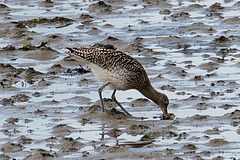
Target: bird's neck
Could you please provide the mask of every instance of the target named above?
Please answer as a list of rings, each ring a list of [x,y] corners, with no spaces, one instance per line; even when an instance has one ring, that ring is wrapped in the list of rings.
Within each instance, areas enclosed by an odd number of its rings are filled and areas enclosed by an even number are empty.
[[[153,86],[149,83],[150,84],[146,86],[139,89],[138,89],[143,95],[151,100],[155,103],[157,104],[159,99],[159,92],[153,88]]]

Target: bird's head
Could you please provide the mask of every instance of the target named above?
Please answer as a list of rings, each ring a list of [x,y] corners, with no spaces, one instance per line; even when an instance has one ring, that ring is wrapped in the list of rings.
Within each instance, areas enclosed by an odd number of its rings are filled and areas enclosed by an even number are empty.
[[[167,115],[168,114],[168,110],[167,109],[169,104],[169,100],[167,96],[165,94],[159,93],[158,98],[157,104],[161,109],[163,113],[163,115]]]

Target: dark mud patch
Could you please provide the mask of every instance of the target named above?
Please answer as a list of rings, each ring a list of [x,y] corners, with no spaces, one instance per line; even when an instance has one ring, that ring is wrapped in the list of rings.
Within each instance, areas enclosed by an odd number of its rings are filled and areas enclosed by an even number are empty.
[[[88,11],[90,12],[94,12],[100,14],[104,14],[111,13],[112,11],[112,6],[107,4],[103,1],[99,1],[99,2],[93,4],[89,6]]]
[[[226,7],[223,7],[221,3],[216,3],[212,5],[211,5],[208,10],[211,12],[216,12],[220,10],[222,10]]]
[[[8,45],[6,46],[1,48],[1,51],[12,51],[16,50],[16,47],[12,45]]]
[[[220,37],[213,40],[212,43],[218,46],[229,46],[231,42],[232,41],[228,38],[224,36],[220,36]]]
[[[198,67],[203,70],[207,70],[209,72],[216,70],[219,68],[219,64],[213,62],[209,62],[207,63],[203,63]]]
[[[190,15],[188,12],[177,12],[179,13],[175,13],[171,15],[173,21],[184,20],[182,19],[187,19],[191,16]]]
[[[136,135],[143,134],[149,129],[151,128],[147,125],[139,124],[140,125],[134,124],[132,125],[128,128],[127,128],[125,132],[132,135]]]
[[[104,121],[110,121],[115,119],[116,120],[122,120],[127,119],[127,116],[122,112],[114,108],[114,107],[112,108],[107,105],[104,105],[109,107],[107,108],[105,107],[106,112],[102,112],[101,107],[98,105],[94,105],[90,107],[89,107],[86,109],[84,114],[80,116],[83,119],[87,119],[85,120],[91,121],[89,120],[99,119],[99,118]],[[110,103],[106,103],[104,104],[108,104]],[[116,105],[115,103],[112,105]]]
[[[61,65],[59,64],[55,64],[50,68],[49,69],[49,73],[54,74],[65,72],[67,69]]]
[[[207,115],[199,115],[197,114],[189,118],[192,120],[196,120],[200,121],[205,120],[211,117]]]
[[[63,138],[60,140],[60,144],[57,146],[62,149],[60,150],[63,152],[76,152],[84,146],[83,143],[79,142],[78,139],[75,139],[71,137],[65,137],[67,138]]]
[[[2,150],[5,154],[6,153],[18,152],[22,150],[23,150],[24,147],[20,144],[14,143],[5,143],[4,145],[3,143]]]
[[[40,61],[44,61],[48,60],[55,59],[58,57],[59,53],[51,48],[46,46],[47,44],[47,42],[43,42],[39,45],[25,44],[22,45],[22,47],[17,47],[10,45],[9,45],[0,49],[5,52],[2,52],[6,55],[11,54],[15,56],[18,56],[19,54],[25,57],[26,58],[32,59]],[[23,52],[21,52],[17,51],[19,50]]]
[[[222,23],[224,23],[232,25],[236,24],[240,24],[240,18],[238,17],[234,17],[232,18],[228,18],[223,20]]]
[[[34,150],[31,152],[35,152],[29,155],[25,158],[23,159],[25,160],[40,159],[51,159],[55,157],[57,158],[58,156],[56,153],[42,149],[36,149],[38,150]]]
[[[112,107],[116,107],[117,105],[112,99],[108,98],[103,98],[103,102],[104,106],[106,106],[107,109],[111,109]],[[96,105],[100,106],[101,104],[100,105],[100,100],[99,100],[95,102],[95,106]],[[91,111],[91,108],[90,109]]]
[[[148,105],[150,102],[149,100],[144,98],[139,98],[141,99],[136,99],[130,102],[130,105],[133,107],[140,107]]]
[[[187,144],[183,146],[182,149],[187,150],[196,150],[198,148],[193,144]]]
[[[190,5],[184,8],[183,9],[187,11],[190,11],[199,10],[205,7],[204,5],[196,4],[190,4]]]
[[[13,96],[12,96],[9,98],[2,98],[4,99],[0,100],[0,104],[2,104],[4,106],[12,105],[17,102],[27,102],[30,98],[30,97],[24,94],[18,94]]]
[[[219,130],[219,128],[218,127],[214,127],[213,129],[206,130],[205,133],[209,135],[217,135],[221,133],[223,131]]]
[[[195,31],[195,32],[197,31],[201,31],[205,33],[207,32],[212,33],[214,33],[214,31],[216,32],[215,30],[211,30],[212,26],[204,24],[205,23],[199,22],[198,23],[194,23],[190,25],[185,26],[181,26],[180,29],[184,29],[183,30],[192,32]]]
[[[57,135],[57,136],[64,137],[70,135],[72,132],[73,128],[65,124],[60,124],[58,125],[53,127],[53,133]]]
[[[60,28],[65,27],[69,25],[71,25],[74,20],[68,18],[62,17],[57,17],[50,19],[46,18],[30,19],[31,20],[21,21],[20,21],[11,22],[17,25],[15,26],[19,27],[21,26],[21,28],[24,26],[32,27],[36,27],[38,25],[54,25],[58,24],[60,25],[55,28]]]
[[[27,52],[25,57],[31,59],[37,60],[40,61],[44,61],[48,60],[55,59],[58,57],[59,52],[56,51],[48,47],[47,48],[43,48],[32,51],[29,51]]]
[[[3,73],[15,72],[18,70],[16,68],[9,64],[5,64],[1,63],[0,66],[0,72]]]
[[[210,140],[207,144],[207,145],[215,147],[218,147],[223,146],[229,144],[229,142],[223,139],[212,139],[214,140]]]
[[[0,5],[0,9],[5,9],[10,8],[6,5],[1,3]]]
[[[230,156],[238,160],[239,119],[240,115],[238,110],[239,92],[239,50],[238,43],[240,39],[238,33],[239,18],[237,14],[239,2],[235,0],[229,0],[219,3],[207,1],[164,1],[154,0],[132,1],[115,0],[99,1],[48,1],[28,1],[20,2],[4,1],[1,6],[0,11],[1,62],[0,67],[0,92],[2,96],[0,100],[1,126],[1,133],[0,144],[1,148],[0,159],[117,159],[183,159],[226,159]],[[158,115],[161,110],[144,98],[136,99],[140,96],[133,91],[126,92],[118,97],[128,111],[136,117],[128,118],[111,99],[104,99],[106,113],[102,113],[99,101],[94,103],[98,99],[97,90],[101,84],[83,67],[79,66],[79,62],[71,58],[64,52],[65,48],[73,46],[92,46],[124,51],[136,58],[146,69],[153,85],[162,90],[170,99],[169,112],[174,113],[175,118],[169,118],[165,120]],[[103,94],[111,96],[111,92],[107,87]]]
[[[236,109],[234,112],[228,113],[224,115],[224,117],[234,119],[240,119],[240,110]]]
[[[64,72],[67,74],[73,75],[82,74],[89,73],[90,71],[86,69],[84,69],[81,65],[79,66],[81,67],[72,69],[68,69]],[[61,68],[62,71],[63,69],[63,68],[59,66],[52,66],[55,68]]]
[[[33,139],[23,136],[19,137],[18,143],[21,144],[31,144],[33,141]]]

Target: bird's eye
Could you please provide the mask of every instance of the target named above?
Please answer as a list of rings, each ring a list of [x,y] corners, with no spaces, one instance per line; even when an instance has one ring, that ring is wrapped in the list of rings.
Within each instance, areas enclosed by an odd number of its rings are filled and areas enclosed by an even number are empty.
[[[169,103],[165,103],[166,108],[167,107]]]

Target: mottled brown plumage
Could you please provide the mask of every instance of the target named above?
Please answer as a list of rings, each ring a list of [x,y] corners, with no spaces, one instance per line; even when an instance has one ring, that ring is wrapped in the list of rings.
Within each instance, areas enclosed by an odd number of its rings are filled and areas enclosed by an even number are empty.
[[[73,48],[66,48],[69,50],[67,53],[74,57],[78,58],[80,62],[85,64],[89,66],[95,76],[106,84],[99,89],[100,100],[101,100],[102,109],[104,112],[104,106],[103,106],[101,93],[104,87],[108,85],[112,87],[114,90],[112,97],[115,102],[123,109],[125,113],[131,115],[116,101],[115,94],[116,90],[121,90],[136,89],[142,93],[143,95],[147,97],[160,106],[164,114],[167,114],[168,99],[167,96],[155,90],[152,86],[150,82],[146,72],[142,65],[134,58],[120,51],[117,51],[112,49],[98,48],[75,47]]]

